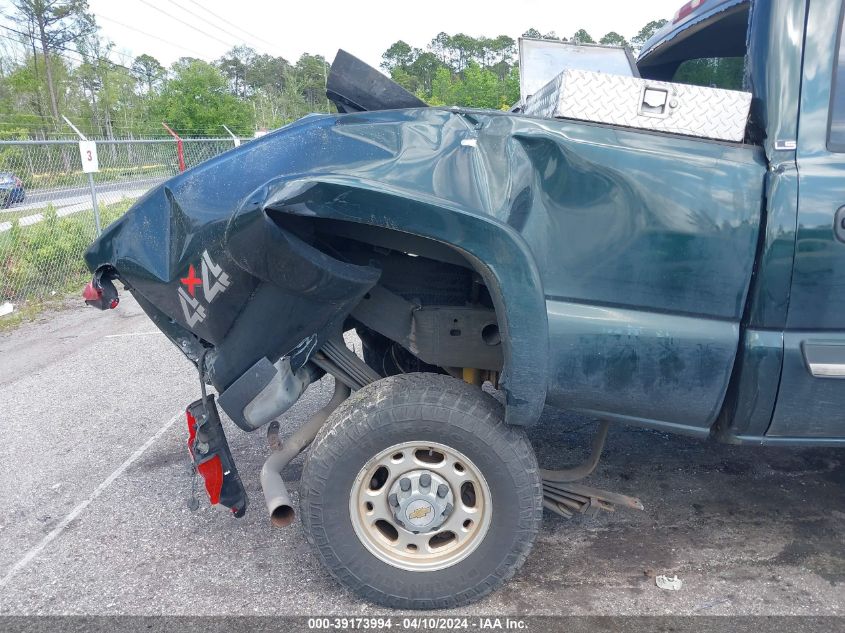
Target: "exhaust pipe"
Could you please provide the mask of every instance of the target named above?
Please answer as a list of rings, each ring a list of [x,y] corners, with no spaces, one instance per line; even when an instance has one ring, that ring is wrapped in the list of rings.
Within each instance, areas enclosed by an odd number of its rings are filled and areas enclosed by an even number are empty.
[[[273,452],[264,463],[259,477],[272,523],[276,527],[285,527],[294,521],[295,513],[280,472],[300,453],[311,443],[329,416],[350,395],[350,388],[335,378],[334,393],[329,403],[317,412],[283,444],[280,450]]]

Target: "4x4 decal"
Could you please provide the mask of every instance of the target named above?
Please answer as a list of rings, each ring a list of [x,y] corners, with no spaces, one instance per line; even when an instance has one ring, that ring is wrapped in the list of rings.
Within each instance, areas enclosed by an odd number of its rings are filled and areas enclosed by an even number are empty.
[[[203,253],[200,264],[200,276],[197,278],[195,266],[191,263],[186,277],[180,279],[181,284],[186,287],[178,289],[178,294],[185,319],[190,328],[204,321],[208,313],[206,307],[197,296],[197,286],[201,286],[204,303],[209,304],[230,286],[231,281],[228,275],[219,265],[215,264],[206,249]]]

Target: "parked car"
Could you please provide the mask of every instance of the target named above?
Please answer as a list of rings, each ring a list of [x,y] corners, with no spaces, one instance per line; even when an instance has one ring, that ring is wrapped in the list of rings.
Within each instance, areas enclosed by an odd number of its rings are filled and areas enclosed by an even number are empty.
[[[0,172],[0,203],[4,207],[9,207],[15,204],[23,202],[26,196],[23,182],[14,174],[10,172]]]
[[[433,608],[463,605],[488,594],[509,579],[527,557],[545,509],[564,515],[616,505],[640,509],[639,500],[580,483],[597,464],[609,423],[631,424],[717,441],[760,446],[845,446],[845,51],[841,46],[843,2],[808,0],[692,0],[641,50],[633,80],[671,82],[684,62],[704,58],[745,58],[745,85],[753,97],[742,140],[728,141],[612,124],[460,108],[430,108],[354,60],[338,55],[328,86],[339,115],[312,115],[206,162],[155,188],[101,235],[85,256],[94,277],[84,291],[87,302],[101,309],[117,307],[120,281],[155,323],[198,368],[202,397],[187,407],[190,451],[211,500],[242,517],[248,501],[221,425],[217,405],[245,432],[266,427],[275,439],[275,421],[317,378],[330,373],[336,382],[333,400],[269,456],[260,477],[273,524],[289,525],[295,514],[280,473],[287,463],[310,444],[297,497],[305,535],[332,576],[367,599],[398,608]],[[540,470],[525,432],[548,403],[602,419],[589,462],[563,471]],[[642,100],[652,115],[683,106],[659,86]],[[342,335],[354,329],[363,342],[363,361],[345,346]],[[482,389],[483,381],[497,387],[503,405]]]

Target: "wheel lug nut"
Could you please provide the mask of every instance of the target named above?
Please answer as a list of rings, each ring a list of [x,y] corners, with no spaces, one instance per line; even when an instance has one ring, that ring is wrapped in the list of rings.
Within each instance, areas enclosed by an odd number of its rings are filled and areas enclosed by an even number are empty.
[[[449,489],[447,485],[445,484],[440,484],[438,487],[437,492],[437,496],[440,498],[445,498],[447,494]]]
[[[402,491],[405,492],[409,491],[411,487],[411,480],[406,477],[400,480],[399,484]]]
[[[398,498],[396,493],[393,493],[389,495],[388,500],[389,504],[394,507],[398,507],[399,505]]]
[[[426,473],[425,473],[420,476],[419,480],[421,487],[426,488],[430,486],[431,482],[431,478],[430,474]]]
[[[447,503],[443,513],[443,516],[447,516],[451,513],[453,509],[453,505],[451,503]]]

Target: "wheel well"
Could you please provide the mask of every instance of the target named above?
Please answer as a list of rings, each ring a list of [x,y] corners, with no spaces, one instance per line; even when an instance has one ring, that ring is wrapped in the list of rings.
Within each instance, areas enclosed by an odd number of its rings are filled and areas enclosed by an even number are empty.
[[[333,257],[355,264],[373,266],[382,271],[379,282],[352,312],[345,327],[357,330],[370,355],[390,355],[388,370],[383,358],[373,368],[384,374],[414,371],[442,371],[477,382],[487,378],[495,384],[504,364],[500,330],[500,316],[496,311],[494,299],[483,275],[461,251],[438,241],[399,231],[359,223],[319,218],[304,218],[277,213],[272,216],[274,220]]]

